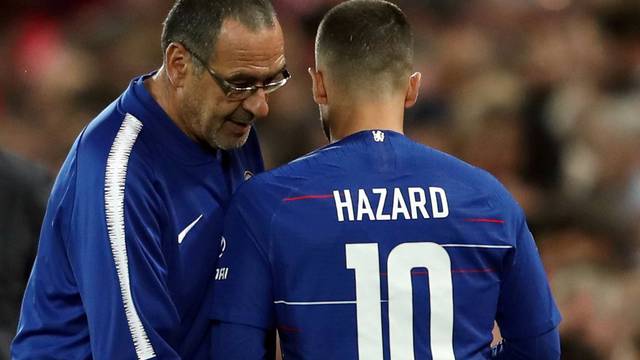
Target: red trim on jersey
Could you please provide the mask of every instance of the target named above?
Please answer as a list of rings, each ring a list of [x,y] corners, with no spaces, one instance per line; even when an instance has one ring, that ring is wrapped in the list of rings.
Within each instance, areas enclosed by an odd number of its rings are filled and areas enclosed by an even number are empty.
[[[492,268],[484,268],[482,269],[453,269],[452,268],[451,273],[486,273],[492,272],[496,271]],[[412,271],[411,274],[413,276],[428,276],[428,271]],[[380,275],[386,277],[388,273],[384,272],[381,272]]]
[[[293,201],[303,200],[310,199],[322,199],[331,198],[334,196],[331,194],[328,194],[324,195],[307,195],[295,197],[285,198],[282,200],[286,202]]]
[[[292,327],[284,325],[278,325],[277,327],[278,331],[280,331],[284,333],[299,333],[302,331],[298,328]]]
[[[494,269],[490,268],[485,268],[483,269],[452,269],[451,273],[485,273],[494,272]]]
[[[468,219],[465,219],[466,222],[486,223],[494,223],[503,224],[506,222],[503,220],[498,219],[480,218],[472,218]]]

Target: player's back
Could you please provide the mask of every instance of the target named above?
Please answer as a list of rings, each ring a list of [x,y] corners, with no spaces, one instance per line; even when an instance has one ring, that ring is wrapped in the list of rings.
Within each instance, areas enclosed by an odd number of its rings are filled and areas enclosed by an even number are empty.
[[[286,359],[488,359],[494,319],[509,315],[512,310],[500,308],[510,305],[501,288],[509,276],[521,233],[529,234],[521,210],[497,181],[487,173],[445,154],[415,143],[398,133],[377,130],[360,132],[272,172],[259,176],[241,193],[252,198],[254,209],[267,217],[258,240],[271,266],[275,323],[279,331]],[[518,322],[507,325],[509,333],[519,332]],[[530,324],[537,331],[550,324]]]

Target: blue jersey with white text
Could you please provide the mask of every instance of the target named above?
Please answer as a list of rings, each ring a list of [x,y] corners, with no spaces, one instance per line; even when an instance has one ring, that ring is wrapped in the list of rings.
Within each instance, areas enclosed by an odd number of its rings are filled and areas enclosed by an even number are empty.
[[[499,182],[487,173],[450,156],[411,141],[397,132],[375,130],[359,132],[273,171],[259,175],[239,188],[230,206],[225,222],[223,249],[216,269],[211,317],[218,321],[278,330],[285,359],[383,360],[436,359],[489,359],[494,319],[498,322],[505,339],[517,339],[540,335],[553,329],[560,321],[535,244],[521,209]]]
[[[128,89],[89,124],[76,140],[59,174],[50,198],[40,238],[38,253],[25,294],[17,335],[12,346],[12,358],[17,359],[199,359],[208,357],[209,340],[207,286],[214,271],[214,261],[218,254],[224,214],[233,191],[250,174],[263,171],[263,164],[256,136],[252,130],[246,145],[235,151],[216,151],[193,141],[177,127],[151,96],[143,84],[148,75],[133,80]]]

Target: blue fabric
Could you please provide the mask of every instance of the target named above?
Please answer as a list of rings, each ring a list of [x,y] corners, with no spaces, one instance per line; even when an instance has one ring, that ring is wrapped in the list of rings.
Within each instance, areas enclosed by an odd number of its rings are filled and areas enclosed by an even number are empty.
[[[415,359],[430,359],[432,355],[430,325],[433,321],[438,332],[444,322],[430,310],[432,300],[453,303],[453,328],[449,344],[436,343],[452,348],[457,359],[487,359],[491,357],[492,328],[496,318],[507,337],[530,337],[548,332],[560,322],[560,316],[552,298],[537,250],[521,209],[499,182],[487,173],[450,156],[413,142],[402,135],[391,131],[362,131],[280,168],[257,176],[239,188],[226,216],[224,234],[226,246],[220,257],[213,283],[214,293],[210,313],[213,320],[268,329],[278,328],[285,359],[358,359],[358,335],[366,334],[370,329],[358,329],[356,282],[356,266],[348,267],[347,245],[360,244],[377,247],[378,259],[374,256],[362,260],[379,270],[380,303],[382,340],[363,337],[369,347],[380,350],[382,359],[390,359],[389,308],[403,297],[413,305],[413,318],[396,318],[403,328],[413,332],[413,355]],[[424,247],[441,251],[420,260],[419,266],[406,269],[407,288],[388,280],[414,248],[422,252]],[[451,265],[437,275],[428,268],[446,257]],[[227,351],[221,333],[213,333],[214,343],[223,344],[212,353]],[[429,286],[446,286],[447,280],[452,289],[448,297],[442,290],[430,294]],[[351,206],[338,206],[347,199],[346,190],[350,192]],[[388,268],[390,256],[402,260]],[[390,286],[399,296],[389,299]],[[370,212],[361,194],[368,196]],[[424,199],[419,196],[416,189],[424,189]],[[442,196],[439,189],[446,195],[447,211]],[[226,358],[243,359],[243,354]]]
[[[218,336],[212,336],[212,349],[216,349],[211,354],[211,360],[222,360],[239,358],[255,360],[271,360],[275,359],[275,333],[272,331],[245,325],[220,322],[215,321],[212,326],[212,334],[218,334]]]
[[[12,345],[12,357],[17,359],[134,359],[153,355],[162,359],[205,359],[209,354],[208,295],[206,285],[213,274],[221,238],[223,217],[233,190],[243,181],[245,171],[256,173],[264,170],[256,135],[253,131],[242,149],[226,152],[213,150],[193,142],[175,125],[148,93],[143,83],[150,74],[133,80],[128,89],[89,124],[76,140],[58,176],[50,198],[40,238],[38,253],[24,298],[17,335]],[[108,222],[109,211],[104,210],[116,202],[106,199],[107,158],[117,147],[116,136],[124,123],[132,124],[128,113],[142,124],[128,156],[114,164],[112,171],[124,170],[124,188],[112,188],[123,193],[123,217],[126,264],[118,269]],[[123,278],[128,280],[131,295],[128,301],[125,296]],[[177,236],[192,224],[180,244]],[[128,276],[118,278],[124,267],[128,270]],[[125,310],[125,303],[133,303],[128,315]],[[135,314],[139,320],[139,328],[135,326]],[[134,339],[147,340],[134,345]]]
[[[498,360],[555,360],[560,359],[561,352],[560,343],[560,339],[558,329],[554,329],[544,334],[532,338],[514,339],[510,340],[506,338],[494,351],[495,353],[493,359]]]

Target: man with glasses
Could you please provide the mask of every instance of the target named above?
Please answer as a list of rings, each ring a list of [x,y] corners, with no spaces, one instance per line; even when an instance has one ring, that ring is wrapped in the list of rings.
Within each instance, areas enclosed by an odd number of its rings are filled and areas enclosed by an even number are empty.
[[[268,113],[267,94],[283,86],[290,76],[286,68],[282,31],[271,4],[266,0],[178,0],[166,18],[162,35],[163,65],[159,70],[133,80],[127,90],[90,123],[75,142],[59,174],[51,195],[40,239],[38,254],[25,295],[17,335],[13,342],[12,355],[13,359],[199,359],[208,357],[209,329],[206,310],[207,284],[214,274],[214,263],[219,251],[224,211],[234,190],[248,175],[264,170],[253,124]]]

